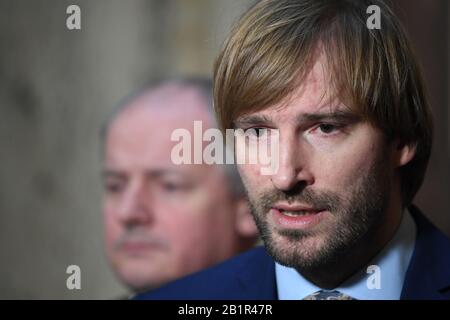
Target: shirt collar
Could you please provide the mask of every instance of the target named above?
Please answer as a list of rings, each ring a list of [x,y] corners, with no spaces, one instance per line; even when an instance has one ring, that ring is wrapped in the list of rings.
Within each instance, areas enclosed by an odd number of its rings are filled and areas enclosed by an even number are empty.
[[[395,235],[387,245],[367,266],[347,280],[337,288],[333,289],[359,300],[396,300],[400,299],[405,276],[414,248],[416,232],[416,226],[408,210],[405,210],[401,223]],[[322,289],[307,280],[293,268],[283,266],[276,262],[275,268],[278,296],[280,300],[299,300],[313,293]],[[373,277],[380,276],[379,288],[374,287]],[[375,273],[368,272],[367,268],[373,264]],[[368,282],[373,285],[368,286]]]

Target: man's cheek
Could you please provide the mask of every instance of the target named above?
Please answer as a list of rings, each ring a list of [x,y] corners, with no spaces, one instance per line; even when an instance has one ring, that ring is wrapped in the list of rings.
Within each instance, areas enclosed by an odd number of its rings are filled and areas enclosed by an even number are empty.
[[[125,227],[114,212],[107,212],[104,217],[104,235],[109,242],[112,243],[116,241],[121,236],[124,231]]]
[[[351,190],[353,186],[357,185],[359,180],[367,175],[367,173],[370,168],[370,161],[362,159],[357,159],[354,157],[345,157],[340,159],[338,158],[331,164],[327,166],[324,165],[318,172],[320,173],[318,179],[315,181],[320,181],[324,188],[333,189],[338,192],[344,192],[347,190]]]
[[[270,181],[270,175],[261,175],[261,166],[257,165],[246,164],[244,165],[239,165],[238,168],[239,173],[246,187],[248,186],[250,187],[255,186],[255,187],[266,181]]]

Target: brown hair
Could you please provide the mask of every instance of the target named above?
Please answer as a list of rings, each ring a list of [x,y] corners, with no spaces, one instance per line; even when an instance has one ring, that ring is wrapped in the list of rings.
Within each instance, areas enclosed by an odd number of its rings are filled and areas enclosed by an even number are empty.
[[[388,139],[399,139],[402,143],[416,145],[416,154],[413,160],[401,168],[403,206],[409,205],[422,183],[431,151],[432,137],[432,121],[419,68],[406,35],[397,18],[389,7],[381,0],[261,0],[249,9],[236,24],[217,58],[214,68],[214,105],[221,130],[232,128],[234,119],[244,114],[261,110],[281,102],[304,80],[310,69],[319,49],[325,54],[335,92],[340,94],[340,99],[349,103],[358,113],[383,131]],[[381,29],[369,29],[365,23],[369,16],[366,12],[369,5],[378,5],[381,13]]]

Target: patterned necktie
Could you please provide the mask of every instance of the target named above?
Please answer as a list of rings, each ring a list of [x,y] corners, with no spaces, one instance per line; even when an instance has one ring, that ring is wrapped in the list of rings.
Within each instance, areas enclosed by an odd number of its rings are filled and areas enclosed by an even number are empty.
[[[303,300],[358,300],[349,296],[338,291],[327,291],[321,290],[316,292],[305,297]]]

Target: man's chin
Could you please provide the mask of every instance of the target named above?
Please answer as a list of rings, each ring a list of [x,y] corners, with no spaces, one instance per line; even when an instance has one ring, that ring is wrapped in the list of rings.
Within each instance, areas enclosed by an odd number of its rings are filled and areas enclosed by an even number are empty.
[[[313,234],[311,235],[295,233],[294,236],[290,235],[286,235],[286,232],[272,234],[271,239],[267,239],[265,243],[269,253],[277,262],[285,266],[292,267],[296,269],[309,269],[318,267],[327,263],[327,254],[323,254],[328,251],[326,247],[327,243],[326,239],[321,235]]]
[[[166,280],[161,278],[160,271],[158,274],[158,270],[153,271],[151,270],[143,270],[140,268],[128,268],[127,270],[123,270],[118,273],[118,277],[121,281],[124,284],[134,292],[142,292],[154,289],[163,284]]]

